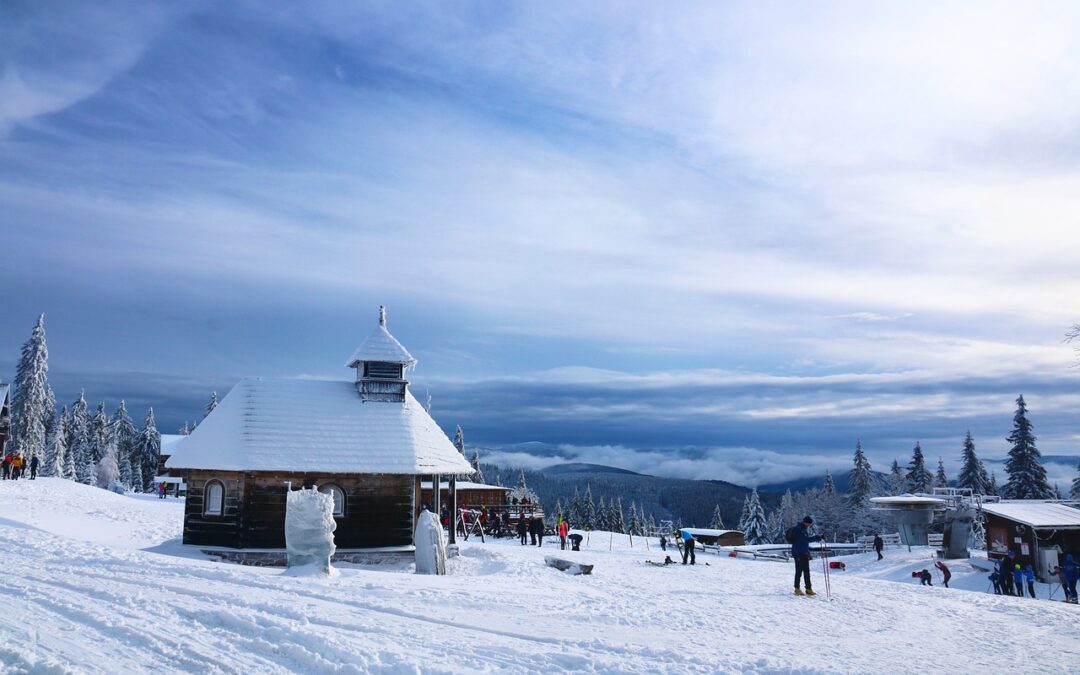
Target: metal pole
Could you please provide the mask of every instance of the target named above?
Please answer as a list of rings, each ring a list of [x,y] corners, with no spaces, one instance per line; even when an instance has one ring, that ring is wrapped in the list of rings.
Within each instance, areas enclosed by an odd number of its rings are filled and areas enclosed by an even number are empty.
[[[458,516],[457,503],[457,494],[456,475],[452,474],[449,479],[449,503],[450,521],[448,537],[448,543],[452,545],[457,543],[456,537]]]
[[[441,489],[440,474],[433,474],[432,479],[432,501],[431,508],[434,515],[441,521]]]

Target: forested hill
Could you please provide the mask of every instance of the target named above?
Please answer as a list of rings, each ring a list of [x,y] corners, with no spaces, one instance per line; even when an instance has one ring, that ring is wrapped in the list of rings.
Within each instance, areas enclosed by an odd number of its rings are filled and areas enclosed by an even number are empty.
[[[557,465],[537,471],[524,471],[527,485],[535,491],[545,506],[552,507],[559,501],[568,507],[576,490],[583,496],[587,488],[591,489],[594,502],[621,499],[624,510],[628,513],[632,501],[640,506],[657,521],[665,519],[682,520],[684,525],[703,527],[709,524],[715,507],[719,504],[725,525],[732,528],[737,526],[745,497],[751,491],[747,488],[718,480],[693,480],[657,477],[600,465],[575,463]],[[497,476],[503,485],[516,486],[520,470],[516,468],[491,465],[481,465],[485,476],[492,483]],[[767,509],[778,503],[779,495],[762,493],[761,498]]]

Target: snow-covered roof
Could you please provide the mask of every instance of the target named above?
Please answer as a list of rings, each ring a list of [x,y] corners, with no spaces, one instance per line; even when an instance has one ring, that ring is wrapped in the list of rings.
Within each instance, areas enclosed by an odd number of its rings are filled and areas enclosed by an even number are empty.
[[[474,471],[411,392],[406,394],[404,402],[363,402],[354,382],[264,378],[245,378],[224,398],[216,409],[177,448],[166,464],[169,468],[207,469],[229,471],[269,471],[347,473],[430,474],[470,474]]]
[[[509,492],[511,488],[478,483],[466,481],[457,481],[456,486],[458,490],[464,490],[485,491],[483,490]],[[423,481],[421,484],[422,489],[431,489],[432,485],[431,481]],[[449,490],[449,482],[440,482],[440,490]]]
[[[367,361],[399,363],[409,367],[417,362],[410,354],[389,332],[386,326],[385,308],[380,307],[380,314],[379,323],[372,332],[356,350],[346,363],[346,367],[354,367],[359,363]]]
[[[1037,528],[1080,528],[1080,510],[1060,503],[1030,502],[1003,502],[982,504],[982,511]]]
[[[908,494],[903,495],[883,497],[874,497],[870,499],[871,503],[881,506],[914,507],[943,507],[949,504],[947,500],[931,497],[927,497]]]
[[[732,533],[742,534],[742,532],[737,530],[724,530],[700,528],[685,527],[681,529],[687,531],[693,535],[711,537],[720,537]]]
[[[160,437],[160,451],[162,455],[173,455],[176,449],[188,436],[180,434],[162,434]]]

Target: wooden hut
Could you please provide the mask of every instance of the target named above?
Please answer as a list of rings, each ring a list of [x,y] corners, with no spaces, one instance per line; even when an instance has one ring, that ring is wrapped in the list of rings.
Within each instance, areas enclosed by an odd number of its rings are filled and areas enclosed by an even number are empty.
[[[986,549],[991,559],[998,559],[1012,551],[1016,556],[1016,562],[1024,567],[1031,563],[1041,581],[1051,581],[1047,571],[1065,557],[1065,552],[1080,556],[1080,509],[1061,503],[1026,500],[982,504],[981,509],[986,519]]]
[[[420,477],[442,474],[471,474],[473,470],[427,412],[409,392],[405,373],[416,361],[388,331],[384,309],[380,308],[379,324],[345,364],[357,372],[350,382],[249,377],[239,382],[212,413],[179,445],[166,463],[168,469],[186,469],[187,491],[183,543],[216,550],[223,557],[249,563],[274,564],[283,559],[286,490],[313,486],[333,496],[337,527],[334,539],[342,558],[350,552],[412,552],[412,529],[420,507]]]
[[[6,443],[10,438],[11,430],[10,407],[10,386],[0,383],[0,456],[6,453]]]
[[[487,511],[489,507],[502,507],[506,504],[509,488],[458,480],[456,484],[457,498],[457,506],[462,509]],[[423,481],[422,486],[422,504],[432,504],[432,481]],[[449,504],[450,483],[446,481],[440,483],[440,503]]]

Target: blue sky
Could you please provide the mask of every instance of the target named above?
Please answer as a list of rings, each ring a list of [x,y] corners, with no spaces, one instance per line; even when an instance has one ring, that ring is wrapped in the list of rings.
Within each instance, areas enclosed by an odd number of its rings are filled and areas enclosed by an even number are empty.
[[[210,390],[226,391],[242,375],[347,377],[340,365],[388,304],[391,329],[421,361],[412,379],[445,428],[461,423],[471,441],[497,447],[539,440],[549,450],[509,449],[501,457],[525,463],[591,459],[656,473],[763,482],[846,464],[858,436],[879,468],[921,440],[929,458],[956,462],[963,433],[971,427],[982,455],[1002,456],[1016,394],[1027,397],[1044,453],[1080,455],[1080,373],[1062,335],[1080,316],[1076,254],[1080,249],[1080,42],[1075,4],[772,4],[560,3],[517,7],[493,3],[11,3],[0,5],[0,229],[5,307],[0,329],[0,376],[6,379],[38,312],[46,311],[54,387],[65,401],[85,387],[89,399],[154,407],[167,430],[197,416]]]

